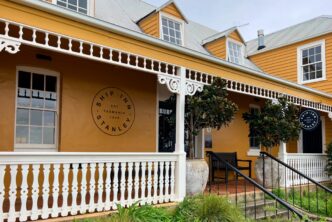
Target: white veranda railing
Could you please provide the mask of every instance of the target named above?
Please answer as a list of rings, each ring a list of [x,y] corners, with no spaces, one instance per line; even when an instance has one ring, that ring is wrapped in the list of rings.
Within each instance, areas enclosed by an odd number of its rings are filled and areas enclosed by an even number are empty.
[[[287,156],[287,164],[299,171],[310,178],[311,178],[318,182],[326,181],[330,180],[325,170],[327,159],[326,155],[320,154],[314,154],[292,153],[288,153]],[[307,182],[306,180],[301,177],[300,177],[296,174],[292,173],[292,171],[288,170],[286,170],[286,182],[288,186],[293,185],[297,185],[302,184]]]
[[[0,221],[21,221],[43,219],[62,216],[81,214],[89,212],[104,211],[117,209],[117,204],[128,206],[135,203],[144,204],[154,204],[174,201],[175,197],[175,170],[179,156],[174,153],[19,153],[8,152],[0,154]]]

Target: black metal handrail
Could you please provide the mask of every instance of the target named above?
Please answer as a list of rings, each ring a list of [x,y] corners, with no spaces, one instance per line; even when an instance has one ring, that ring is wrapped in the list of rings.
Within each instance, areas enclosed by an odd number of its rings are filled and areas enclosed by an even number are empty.
[[[277,190],[279,196],[283,196],[286,202],[291,204],[309,213],[314,214],[318,217],[323,216],[332,216],[328,209],[328,197],[332,198],[332,190],[311,178],[294,168],[266,152],[260,152],[260,155],[263,160],[263,185],[266,189],[265,161],[266,162],[265,158],[270,158],[271,167],[271,180],[272,178],[271,187],[272,191]],[[280,167],[284,167],[284,175],[282,175],[284,178],[284,186],[280,186]],[[278,176],[275,177],[272,169],[274,166],[272,161],[276,161],[277,165]],[[278,178],[278,186],[274,188],[274,178]],[[299,182],[294,182],[294,177],[297,177]],[[281,195],[281,193],[284,189],[284,195]],[[300,192],[295,195],[296,190]],[[308,201],[304,201],[305,198]],[[313,206],[312,201],[314,204]]]
[[[302,177],[303,177],[307,180],[314,184],[323,189],[331,194],[332,194],[332,189],[329,188],[323,185],[311,178],[302,173],[296,169],[287,164],[280,160],[270,154],[266,152],[262,151],[261,153],[260,151],[260,156],[265,155],[269,157],[280,164],[284,166],[290,170],[296,173]]]
[[[251,183],[254,187],[254,198],[256,198],[256,193],[255,189],[256,187],[267,195],[271,198],[276,201],[276,206],[278,202],[280,205],[288,210],[288,218],[289,216],[289,211],[291,212],[302,220],[304,216],[301,212],[296,209],[291,205],[273,193],[268,190],[258,183],[246,175],[244,174],[238,169],[232,165],[228,162],[220,158],[211,151],[206,151],[207,155],[209,158],[209,165],[211,170],[212,164],[212,157],[223,163],[226,167],[226,175],[225,179],[226,185],[226,194],[228,193],[227,190],[228,179],[227,178],[228,168],[233,171],[237,174],[244,178],[245,183],[245,205],[246,203],[247,205],[246,186],[246,182],[247,182]],[[237,199],[238,179],[238,175],[236,178],[236,206],[237,204]],[[209,190],[211,193],[211,174],[209,177],[209,184],[210,188]],[[255,215],[255,220],[256,218],[256,199],[254,199]],[[264,204],[265,202],[265,194],[264,196]],[[247,217],[246,213],[246,210],[245,208],[245,214]],[[276,208],[276,215],[278,210]],[[266,211],[265,214],[266,216]]]

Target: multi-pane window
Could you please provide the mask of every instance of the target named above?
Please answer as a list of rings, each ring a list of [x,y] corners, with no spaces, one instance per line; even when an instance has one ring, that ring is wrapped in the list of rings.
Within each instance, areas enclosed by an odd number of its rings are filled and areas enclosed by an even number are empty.
[[[55,148],[56,141],[57,103],[58,99],[57,90],[57,76],[46,75],[43,73],[38,73],[26,71],[18,71],[17,92],[16,129],[16,134],[15,143],[18,147],[21,145],[29,145],[39,147]]]
[[[250,149],[260,149],[260,145],[258,141],[254,132],[253,131],[251,126],[249,124],[249,131],[250,129],[249,136],[249,141]],[[259,107],[254,106],[250,106],[250,113],[255,114],[259,113],[260,111]]]
[[[170,42],[175,44],[182,45],[182,34],[181,29],[182,31],[181,25],[182,25],[181,23],[165,17],[162,17],[162,36],[163,40]]]
[[[244,56],[242,52],[242,45],[234,42],[232,41],[228,41],[228,60],[233,63],[240,64],[242,63],[243,57]]]
[[[56,1],[57,5],[64,7],[77,12],[85,14],[88,14],[88,0],[58,0]]]
[[[303,82],[312,80],[321,79],[323,78],[323,70],[322,49],[322,45],[317,45],[307,48],[301,49],[301,59],[300,63],[301,67],[301,77]]]

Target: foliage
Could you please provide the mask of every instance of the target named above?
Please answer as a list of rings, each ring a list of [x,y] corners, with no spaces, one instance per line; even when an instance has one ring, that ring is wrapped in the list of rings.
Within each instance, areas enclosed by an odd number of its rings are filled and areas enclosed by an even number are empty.
[[[264,107],[262,108],[260,112],[255,113],[247,112],[243,114],[243,119],[250,125],[251,129],[250,131],[252,135],[248,135],[250,136],[254,135],[258,142],[263,146],[267,148],[271,148],[275,146],[279,145],[280,142],[285,142],[298,139],[300,131],[300,123],[298,118],[299,108],[292,103],[288,102],[285,97],[278,98],[278,103],[274,103],[270,100],[267,100]]]
[[[122,207],[118,204],[118,212],[106,217],[81,220],[80,222],[96,222],[94,221],[103,222],[218,222],[242,222],[246,221],[242,213],[224,197],[213,195],[199,195],[197,196],[187,197],[177,206],[175,210],[171,210],[166,208],[159,208],[146,205],[140,207],[136,204],[133,205],[127,208]]]
[[[273,193],[282,199],[287,200],[291,203],[296,205],[301,208],[307,210],[307,211],[315,214],[317,213],[320,215],[325,216],[332,217],[332,195],[331,195],[327,193],[323,190],[322,189],[316,190],[314,192],[306,190],[302,190],[302,196],[300,192],[300,191],[293,188],[294,189],[287,190],[287,193],[285,190],[281,189],[277,189],[273,190]]]
[[[175,212],[174,221],[179,222],[214,222],[218,221],[223,222],[238,222],[245,221],[245,219],[242,212],[241,212],[225,198],[220,196],[214,195],[200,195],[192,197],[188,197],[181,203],[179,205]]]
[[[332,142],[330,142],[327,146],[326,152],[327,156],[327,164],[325,169],[329,176],[331,176],[332,174]]]
[[[213,128],[219,130],[223,126],[227,126],[232,120],[234,116],[238,109],[237,105],[231,101],[227,98],[228,94],[226,87],[227,84],[226,81],[220,78],[216,78],[211,85],[205,85],[202,92],[198,92],[193,96],[186,96],[186,125],[189,132],[189,139],[190,157],[193,157],[193,152],[194,146],[193,142],[194,136],[197,136],[200,131],[205,128]]]
[[[117,213],[114,213],[109,216],[108,216],[97,218],[90,219],[80,220],[80,222],[172,222],[172,215],[170,211],[164,208],[160,208],[149,206],[151,205],[146,205],[139,207],[137,203],[127,208],[122,207],[121,205],[117,205],[118,211]]]
[[[165,208],[161,208],[153,207],[149,205],[146,205],[139,207],[138,204],[134,204],[128,208],[120,207],[122,206],[118,205],[118,213],[112,215],[110,219],[110,222],[171,222],[171,215]]]

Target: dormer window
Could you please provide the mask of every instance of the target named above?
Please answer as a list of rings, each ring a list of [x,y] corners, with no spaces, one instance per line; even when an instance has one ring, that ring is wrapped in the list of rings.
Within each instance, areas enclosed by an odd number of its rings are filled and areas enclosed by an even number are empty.
[[[168,42],[179,45],[183,45],[183,22],[178,20],[178,19],[166,17],[167,16],[162,15],[161,18],[161,35],[162,39]]]
[[[91,14],[89,11],[89,2],[92,0],[53,0],[53,2],[57,5],[71,10],[76,12],[88,15],[92,15]]]
[[[243,59],[244,55],[243,50],[243,44],[234,40],[228,39],[227,42],[227,56],[228,61],[233,62],[231,63],[241,64],[243,63]]]

